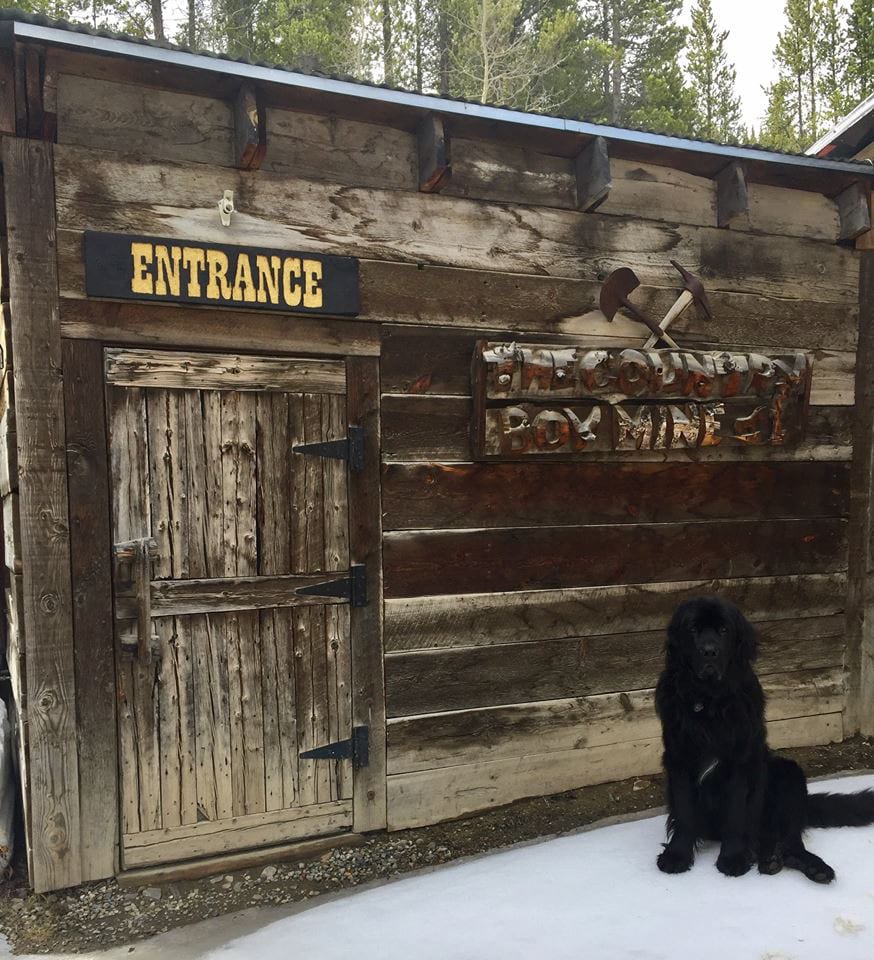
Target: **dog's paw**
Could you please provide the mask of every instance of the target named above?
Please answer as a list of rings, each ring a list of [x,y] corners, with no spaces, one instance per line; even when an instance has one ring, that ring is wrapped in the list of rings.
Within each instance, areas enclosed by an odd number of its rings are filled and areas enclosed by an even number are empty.
[[[783,860],[779,853],[775,852],[764,857],[760,857],[758,861],[758,870],[760,874],[773,875],[779,873],[783,868]]]
[[[720,854],[716,863],[717,869],[726,876],[740,876],[746,874],[750,868],[750,861],[748,855],[744,852],[734,854]]]
[[[825,863],[820,864],[822,865],[810,868],[804,872],[807,877],[817,883],[824,884],[830,884],[835,878],[835,872],[832,867]]]
[[[809,879],[816,883],[825,884],[831,883],[835,878],[835,873],[832,867],[817,856],[805,850],[803,856],[790,855],[785,858],[786,866],[801,871]]]
[[[693,861],[693,855],[672,849],[667,847],[659,855],[657,859],[657,865],[660,871],[671,874],[675,874],[685,872],[691,868]]]

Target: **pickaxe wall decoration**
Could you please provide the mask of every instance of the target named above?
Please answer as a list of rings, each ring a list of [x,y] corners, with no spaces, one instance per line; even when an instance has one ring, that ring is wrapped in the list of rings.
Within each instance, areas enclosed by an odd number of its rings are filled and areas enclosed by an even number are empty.
[[[623,306],[633,318],[644,324],[651,330],[654,344],[663,339],[670,347],[678,348],[678,344],[668,335],[662,331],[658,325],[634,305],[628,298],[631,292],[640,285],[639,279],[631,268],[623,267],[613,271],[602,284],[599,299],[599,307],[608,320],[612,321],[619,308]]]
[[[612,272],[603,283],[599,299],[600,308],[610,322],[621,306],[637,321],[643,323],[652,331],[642,347],[647,350],[666,344],[673,348],[678,348],[676,341],[666,333],[668,327],[694,301],[701,316],[711,319],[712,312],[703,284],[696,276],[682,267],[677,261],[671,260],[671,264],[677,269],[683,279],[684,289],[658,325],[629,300],[629,294],[641,284],[632,269],[623,267]]]
[[[698,309],[698,314],[708,319],[712,319],[712,311],[702,282],[695,275],[684,269],[676,260],[670,260],[671,264],[678,270],[684,282],[684,289],[663,319],[659,325],[659,329],[664,333],[668,326],[694,301]],[[654,332],[644,344],[644,349],[650,349],[656,345],[659,339]]]

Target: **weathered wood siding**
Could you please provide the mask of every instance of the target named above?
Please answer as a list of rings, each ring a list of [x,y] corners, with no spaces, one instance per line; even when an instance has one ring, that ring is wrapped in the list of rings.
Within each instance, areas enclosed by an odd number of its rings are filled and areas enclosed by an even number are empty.
[[[381,458],[384,619],[388,826],[398,828],[441,820],[524,797],[657,770],[661,749],[651,692],[661,664],[664,623],[679,598],[714,589],[738,602],[763,632],[760,673],[768,693],[772,743],[787,746],[839,740],[844,736],[848,520],[858,322],[859,256],[834,242],[840,230],[835,202],[822,194],[750,183],[750,214],[727,230],[716,228],[715,181],[656,164],[614,160],[611,196],[594,214],[578,212],[573,157],[460,136],[452,140],[452,178],[440,194],[419,193],[415,130],[271,106],[266,157],[258,173],[235,170],[231,103],[191,92],[145,89],[95,62],[78,77],[72,55],[58,77],[58,144],[55,157],[62,334],[119,343],[382,357],[367,373],[366,390],[381,389]],[[715,317],[704,323],[689,309],[671,329],[684,346],[813,351],[815,358],[808,436],[799,447],[605,454],[563,464],[472,462],[470,362],[476,338],[560,339],[609,346],[643,342],[645,330],[619,314],[610,324],[596,307],[600,281],[613,267],[632,266],[643,282],[633,299],[653,315],[662,316],[676,297],[671,256],[705,280]],[[362,314],[354,321],[291,319],[244,312],[85,301],[81,233],[87,229],[314,250],[361,257]],[[380,737],[383,692],[370,685],[352,708]],[[383,784],[369,781],[363,802],[374,827],[384,820]],[[238,213],[222,228],[214,205],[224,189],[234,189]],[[363,624],[379,650],[380,624]],[[361,533],[367,544],[381,533],[371,527]]]
[[[574,463],[472,463],[469,450],[470,362],[477,333],[387,327],[383,341],[383,484],[390,826],[410,826],[535,794],[656,770],[660,761],[659,729],[652,705],[652,688],[662,665],[664,625],[678,599],[713,589],[737,601],[761,629],[763,640],[759,669],[770,698],[771,739],[777,745],[825,742],[843,737],[845,622],[853,351],[834,364],[831,341],[800,329],[795,345],[817,351],[809,437],[795,450],[714,449],[650,454],[594,454]],[[727,346],[744,345],[746,335],[718,316],[711,335]],[[846,313],[844,335],[854,339],[853,321]]]
[[[2,143],[11,338],[14,361],[18,494],[14,494],[11,516],[19,521],[6,545],[13,548],[12,563],[21,566],[22,585],[19,629],[19,657],[23,646],[27,666],[23,672],[26,706],[19,719],[26,725],[27,769],[30,780],[28,824],[33,884],[40,891],[78,884],[82,880],[81,821],[77,736],[70,537],[67,491],[63,383],[58,375],[62,362],[56,267],[56,232],[53,208],[53,152],[50,144],[4,137]]]

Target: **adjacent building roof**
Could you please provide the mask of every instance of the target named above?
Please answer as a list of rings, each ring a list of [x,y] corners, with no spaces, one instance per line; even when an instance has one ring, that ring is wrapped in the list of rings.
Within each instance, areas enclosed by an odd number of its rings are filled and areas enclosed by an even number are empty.
[[[0,9],[0,36],[4,35],[7,43],[17,40],[47,43],[81,50],[233,76],[288,87],[295,87],[367,101],[412,108],[422,112],[435,111],[450,117],[461,117],[543,131],[559,131],[591,137],[599,136],[615,143],[639,145],[641,149],[666,149],[699,156],[704,164],[708,157],[723,163],[733,159],[782,168],[788,174],[809,178],[819,173],[874,177],[874,166],[842,157],[781,152],[754,145],[738,145],[678,136],[647,130],[596,123],[571,117],[522,111],[514,108],[416,92],[335,75],[291,69],[284,66],[191,49],[170,43],[138,38],[13,9]]]
[[[863,149],[874,141],[874,93],[858,105],[807,150],[809,155],[834,159],[850,158],[855,156]]]

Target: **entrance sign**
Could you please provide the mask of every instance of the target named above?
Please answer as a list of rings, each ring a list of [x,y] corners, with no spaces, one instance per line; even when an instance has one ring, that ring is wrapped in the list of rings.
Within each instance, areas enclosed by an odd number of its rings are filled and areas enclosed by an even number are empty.
[[[301,313],[355,316],[359,311],[358,261],[354,258],[255,247],[213,244],[184,240],[102,233],[85,231],[85,283],[87,296],[196,304]]]

